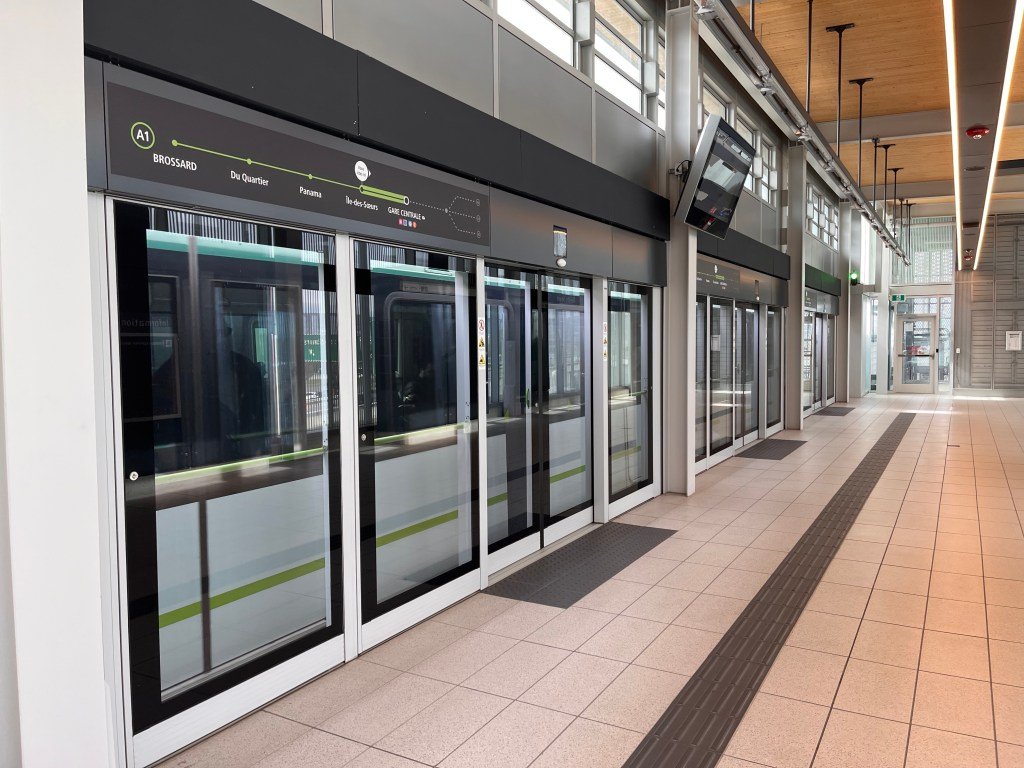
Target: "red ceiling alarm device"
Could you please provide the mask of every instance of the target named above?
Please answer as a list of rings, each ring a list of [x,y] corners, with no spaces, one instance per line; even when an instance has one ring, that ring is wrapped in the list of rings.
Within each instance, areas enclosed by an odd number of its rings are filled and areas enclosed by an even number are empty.
[[[966,129],[966,135],[972,139],[976,140],[980,140],[990,132],[990,129],[984,125],[975,125]]]

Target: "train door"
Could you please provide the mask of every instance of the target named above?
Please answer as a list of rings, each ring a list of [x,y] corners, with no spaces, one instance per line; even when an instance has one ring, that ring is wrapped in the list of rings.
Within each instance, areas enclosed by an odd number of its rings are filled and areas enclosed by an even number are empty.
[[[359,492],[360,506],[361,649],[367,648],[479,588],[476,342],[475,260],[372,242],[354,241],[356,384],[358,406]]]
[[[343,632],[335,237],[330,235],[127,202],[112,202],[114,366],[123,508],[118,521],[124,544],[124,603],[127,613],[127,687],[136,759],[143,763],[194,740],[264,702],[252,686],[276,696],[342,659]],[[281,664],[305,653],[303,663]]]

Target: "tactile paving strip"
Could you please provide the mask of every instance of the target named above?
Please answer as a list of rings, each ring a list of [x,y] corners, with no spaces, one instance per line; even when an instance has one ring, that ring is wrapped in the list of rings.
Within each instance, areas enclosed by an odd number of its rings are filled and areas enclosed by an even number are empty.
[[[840,416],[844,416],[856,409],[854,407],[829,406],[819,410],[811,415]]]
[[[712,768],[719,760],[789,634],[913,420],[914,414],[900,413],[772,575],[626,762],[627,768]]]
[[[739,457],[752,459],[783,460],[807,441],[780,439],[767,439],[739,453]]]
[[[613,522],[604,525],[515,572],[484,590],[488,594],[564,608],[572,605],[673,534],[674,530],[631,525]]]

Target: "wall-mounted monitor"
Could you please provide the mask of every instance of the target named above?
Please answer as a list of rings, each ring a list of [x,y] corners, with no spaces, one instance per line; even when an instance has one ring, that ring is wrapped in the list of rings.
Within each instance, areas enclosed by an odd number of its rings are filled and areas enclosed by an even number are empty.
[[[724,239],[740,198],[745,181],[754,161],[754,148],[719,116],[709,116],[702,130],[688,176],[676,208],[677,216],[681,210],[686,223],[719,239]]]

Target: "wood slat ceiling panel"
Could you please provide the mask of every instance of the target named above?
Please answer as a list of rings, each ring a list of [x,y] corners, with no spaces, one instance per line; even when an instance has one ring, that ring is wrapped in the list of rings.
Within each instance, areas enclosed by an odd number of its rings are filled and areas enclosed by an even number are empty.
[[[903,167],[898,176],[898,183],[903,183],[948,180],[952,178],[952,149],[950,135],[933,136],[901,139],[889,151],[889,167]],[[841,159],[856,179],[857,167],[857,143],[843,143],[840,154]],[[870,185],[872,178],[872,165],[873,147],[870,141],[865,141],[863,147],[863,185]],[[879,150],[878,161],[878,185],[882,184],[883,161],[884,153]],[[890,186],[893,175],[889,174]]]

